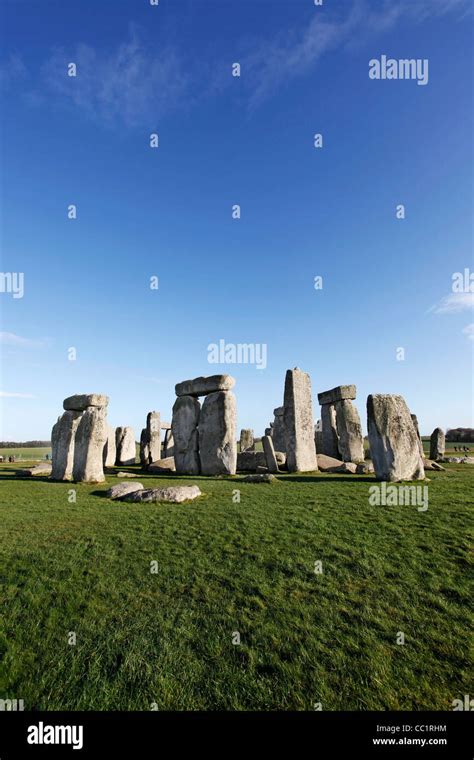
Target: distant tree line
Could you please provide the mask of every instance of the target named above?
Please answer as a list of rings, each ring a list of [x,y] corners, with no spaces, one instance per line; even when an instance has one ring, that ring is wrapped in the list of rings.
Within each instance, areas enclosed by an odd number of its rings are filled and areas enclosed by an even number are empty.
[[[449,429],[446,434],[446,440],[452,442],[474,442],[474,428],[455,428],[453,429]]]
[[[0,441],[0,448],[28,448],[51,447],[51,441],[42,441],[34,440],[32,441],[19,442],[5,441]]]

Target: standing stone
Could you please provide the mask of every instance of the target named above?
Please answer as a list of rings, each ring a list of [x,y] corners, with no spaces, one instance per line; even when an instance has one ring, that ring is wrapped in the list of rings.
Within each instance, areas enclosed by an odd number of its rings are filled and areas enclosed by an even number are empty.
[[[148,454],[150,462],[158,461],[161,457],[161,436],[160,413],[155,411],[148,412],[147,419],[148,445]]]
[[[430,440],[430,459],[436,461],[437,461],[443,458],[445,453],[445,433],[441,428],[437,427],[431,435]]]
[[[322,445],[321,452],[317,448],[318,453],[335,458],[339,458],[338,436],[336,422],[336,410],[334,404],[324,404],[321,408],[322,434]]]
[[[270,473],[277,473],[279,470],[271,436],[263,436],[262,439],[263,448],[265,455],[267,468]]]
[[[424,480],[424,472],[423,461],[420,454],[416,432],[409,410],[403,397],[397,395],[378,394],[367,396],[368,433],[371,457],[377,479],[395,482],[405,480]]]
[[[229,391],[220,391],[207,395],[203,404],[199,420],[199,451],[202,475],[217,475],[221,474],[232,475],[236,473],[237,456],[236,433],[236,400],[234,394]]]
[[[80,411],[66,410],[54,425],[52,435],[52,467],[51,478],[54,480],[71,480],[73,476],[73,472],[75,441],[76,431],[82,416],[84,412]]]
[[[118,466],[135,464],[136,454],[135,435],[132,427],[127,426],[116,428],[116,464]]]
[[[90,483],[99,483],[104,481],[103,462],[103,449],[108,436],[107,417],[107,408],[90,406],[83,412],[76,431],[74,452],[73,477],[75,481]]]
[[[142,467],[146,467],[150,463],[149,452],[149,440],[147,427],[141,430],[140,441],[140,446],[139,450],[140,458],[140,463]]]
[[[107,426],[108,432],[107,439],[103,451],[103,463],[104,467],[112,467],[115,465],[116,457],[116,451],[115,432],[114,428],[109,425]]]
[[[242,429],[240,435],[240,452],[251,451],[255,450],[254,433],[253,429]]]
[[[273,431],[272,435],[275,452],[276,451],[286,452],[286,444],[284,422],[284,407],[282,406],[274,409],[274,416]]]
[[[174,441],[171,428],[172,427],[165,429],[165,434],[163,446],[163,458],[168,458],[174,456]]]
[[[413,422],[416,432],[417,435],[419,448],[421,457],[424,458],[424,452],[423,445],[419,431],[419,427],[417,417],[415,414],[411,414],[411,418]]]
[[[284,403],[284,422],[286,442],[287,465],[289,472],[303,472],[314,471],[318,469],[314,436],[314,426],[310,376],[298,368],[287,371],[285,380]]]
[[[344,462],[351,462],[355,463],[364,461],[364,451],[362,429],[359,415],[356,408],[348,398],[335,403],[336,417],[336,424],[339,441],[339,452],[341,457]]]
[[[176,470],[177,474],[183,474],[196,475],[200,473],[199,444],[198,426],[200,411],[200,403],[195,397],[189,396],[179,396],[176,400],[173,407],[172,425],[172,433],[174,441],[174,455]]]

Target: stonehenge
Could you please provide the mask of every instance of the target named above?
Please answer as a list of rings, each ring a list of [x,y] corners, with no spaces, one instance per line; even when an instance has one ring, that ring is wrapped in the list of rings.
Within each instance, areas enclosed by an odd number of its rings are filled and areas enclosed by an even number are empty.
[[[436,462],[444,457],[445,451],[445,433],[441,428],[437,427],[432,433],[430,439],[430,459]]]
[[[274,448],[272,438],[271,436],[264,436],[262,439],[263,448],[265,456],[267,469],[271,473],[278,473],[279,470]]]
[[[136,459],[135,435],[132,427],[127,426],[125,427],[117,427],[115,432],[116,440],[116,458],[115,465],[120,466],[134,464]]]
[[[216,375],[209,377],[201,377],[179,383],[174,387],[177,397],[174,406],[171,426],[174,443],[174,455],[177,474],[235,475],[237,462],[236,421],[236,399],[231,390],[235,384],[235,379],[228,375]],[[196,398],[200,396],[205,396],[202,406]]]
[[[318,394],[318,399],[321,406],[322,436],[323,449],[321,453],[336,458],[340,457],[343,461],[356,463],[364,460],[364,451],[362,429],[358,412],[352,402],[356,397],[356,385],[342,385]]]
[[[420,434],[419,432],[419,428],[417,416],[415,414],[411,414],[411,418],[413,422],[417,436],[418,440],[418,444],[420,452],[420,456],[424,459],[424,452]]]
[[[142,429],[140,439],[140,461],[143,467],[161,459],[161,420],[159,412],[153,411],[148,413],[147,417],[146,428]]]
[[[272,431],[273,443],[275,451],[286,452],[286,446],[284,422],[284,407],[281,406],[274,409],[274,419]]]
[[[368,434],[371,456],[377,479],[394,482],[406,480],[421,480],[425,478],[423,460],[420,454],[417,433],[404,398],[398,395],[380,394],[368,395],[367,404]]]
[[[311,383],[309,375],[298,368],[286,372],[284,395],[284,414],[283,412],[288,472],[303,472],[314,471],[318,470],[314,433],[314,423],[311,390]]]
[[[112,467],[115,465],[116,455],[115,429],[109,425],[108,426],[107,439],[104,446],[103,453],[103,463],[104,467]]]
[[[103,463],[104,459],[104,447],[108,439],[109,431],[107,423],[107,413],[108,397],[100,394],[78,394],[65,399],[63,403],[64,412],[53,427],[51,436],[52,440],[52,466],[51,479],[56,480],[73,480],[78,482],[97,483],[104,481]]]
[[[242,429],[240,435],[240,452],[247,451],[251,451],[255,450],[254,431],[251,429]]]

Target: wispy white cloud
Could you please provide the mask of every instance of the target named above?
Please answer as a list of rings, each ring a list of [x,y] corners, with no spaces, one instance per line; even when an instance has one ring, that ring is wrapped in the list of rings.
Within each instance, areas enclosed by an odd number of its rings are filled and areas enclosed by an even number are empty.
[[[27,348],[40,348],[45,346],[45,341],[41,340],[37,340],[26,338],[9,332],[5,332],[1,331],[0,334],[0,344],[20,347]]]
[[[463,328],[462,332],[466,335],[469,340],[473,340],[474,342],[474,323],[470,323]]]
[[[0,397],[3,398],[9,398],[28,399],[32,399],[36,397],[32,394],[22,393],[12,392],[0,391]]]
[[[467,310],[470,310],[474,308],[474,293],[451,293],[444,297],[436,304],[431,307],[428,311],[440,314],[455,313]]]

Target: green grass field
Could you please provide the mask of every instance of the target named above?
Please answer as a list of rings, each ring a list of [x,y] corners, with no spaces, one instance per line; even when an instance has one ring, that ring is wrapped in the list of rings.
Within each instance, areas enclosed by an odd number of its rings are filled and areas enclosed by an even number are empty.
[[[108,484],[91,486],[14,478],[15,465],[1,465],[0,470],[0,547],[2,626],[0,634],[0,698],[24,699],[25,709],[147,710],[152,709],[312,710],[318,701],[324,710],[450,709],[453,698],[474,693],[469,646],[469,507],[474,501],[474,467],[448,464],[446,472],[429,472],[429,511],[421,512],[414,506],[374,507],[367,502],[372,477],[325,475],[286,475],[273,484],[245,484],[238,478],[165,478],[139,474],[144,485],[184,482],[199,484],[204,497],[190,504],[135,505],[108,501],[103,494],[117,476],[108,475]],[[68,493],[75,487],[78,503],[68,503]],[[241,503],[233,502],[234,489],[240,489]],[[76,645],[68,644],[69,631],[76,633]],[[314,573],[316,561],[322,561],[323,574]],[[396,644],[399,631],[405,634],[405,645]],[[241,645],[233,645],[234,632],[240,632]],[[158,562],[158,573],[150,573],[150,562]]]

